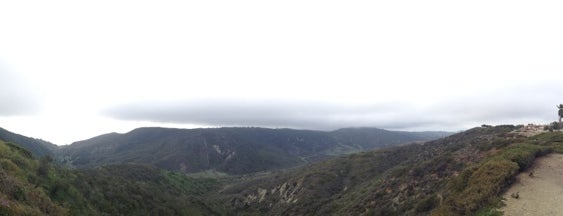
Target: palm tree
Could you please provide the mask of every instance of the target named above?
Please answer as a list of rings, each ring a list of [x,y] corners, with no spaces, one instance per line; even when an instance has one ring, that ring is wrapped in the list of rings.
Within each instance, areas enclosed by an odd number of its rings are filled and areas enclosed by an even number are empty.
[[[563,104],[561,104],[558,106],[556,107],[559,108],[558,114],[559,116],[559,125],[561,125],[561,121],[563,117]]]

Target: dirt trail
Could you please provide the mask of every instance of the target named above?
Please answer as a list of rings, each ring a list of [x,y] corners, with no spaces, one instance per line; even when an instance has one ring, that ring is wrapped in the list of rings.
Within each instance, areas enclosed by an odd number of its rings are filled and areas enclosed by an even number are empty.
[[[539,216],[548,215],[559,216],[563,215],[563,154],[549,154],[549,155],[536,159],[534,165],[528,170],[520,174],[516,177],[516,181],[503,196],[505,199],[506,206],[500,209],[507,216]],[[517,191],[520,198],[516,199],[510,196]],[[530,172],[533,172],[533,176],[530,178]]]

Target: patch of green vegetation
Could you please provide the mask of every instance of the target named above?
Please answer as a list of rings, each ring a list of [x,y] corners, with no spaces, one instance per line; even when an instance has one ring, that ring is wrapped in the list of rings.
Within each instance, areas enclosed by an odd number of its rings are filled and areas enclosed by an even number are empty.
[[[198,178],[190,178],[182,174],[163,170],[147,165],[128,164],[109,166],[86,170],[70,170],[59,167],[52,163],[52,158],[45,156],[38,160],[32,158],[30,153],[16,144],[0,142],[0,215],[149,215],[226,215],[223,205],[204,197],[219,186],[217,181],[212,179]]]
[[[511,144],[521,142],[525,142],[528,140],[524,138],[509,139],[501,137],[495,137],[492,141],[479,143],[478,147],[480,151],[488,151],[494,148],[499,149],[504,148]]]
[[[503,214],[504,213],[500,211],[495,208],[496,207],[490,206],[492,207],[483,208],[479,210],[475,213],[475,216],[502,216]]]
[[[553,150],[552,148],[544,146],[540,146],[527,143],[518,143],[504,149],[498,156],[492,158],[492,160],[508,160],[517,163],[520,171],[521,171],[531,166],[535,158],[541,156],[545,155],[552,152]]]
[[[498,201],[496,196],[501,192],[504,186],[508,185],[511,177],[516,174],[518,170],[518,166],[516,163],[506,160],[490,160],[492,161],[485,162],[474,171],[467,181],[467,185],[461,192],[452,194],[446,203],[451,206],[455,213],[469,215],[481,208],[495,203]]]
[[[224,178],[229,177],[229,174],[222,172],[221,172],[214,170],[206,170],[204,171],[195,173],[191,173],[187,174],[186,175],[193,178],[212,178],[210,179]]]
[[[501,194],[512,182],[515,175],[531,166],[536,158],[552,152],[556,149],[560,148],[559,144],[554,144],[552,140],[561,138],[562,136],[550,133],[536,136],[524,141],[520,139],[511,141],[521,143],[513,143],[504,148],[500,148],[499,152],[489,157],[483,159],[481,163],[467,168],[458,176],[449,180],[448,186],[450,194],[445,201],[445,204],[433,211],[433,215],[469,215],[473,214],[482,215],[499,215],[500,212],[493,210],[501,204]]]
[[[543,146],[547,146],[551,148],[554,152],[563,154],[563,132],[558,131],[556,132],[543,133],[532,137],[529,139],[535,144]]]
[[[5,143],[0,141],[0,175],[0,215],[64,215],[68,213],[68,210],[62,207],[51,199],[48,192],[42,188],[37,188],[38,176],[34,171],[40,167],[39,163],[31,158],[31,153],[16,144],[10,143]]]
[[[164,183],[166,183],[161,186],[167,186],[175,188],[176,191],[181,191],[185,194],[199,195],[203,195],[219,187],[219,182],[214,178],[203,178],[205,177],[197,178],[192,178],[188,177],[184,174],[176,172],[166,171],[162,170],[162,176],[165,178]]]
[[[20,135],[6,130],[0,127],[0,139],[6,143],[17,143],[17,145],[22,147],[36,158],[39,158],[43,156],[52,155],[54,150],[57,149],[57,146],[51,143],[38,139],[31,138]]]
[[[437,206],[438,202],[438,199],[436,195],[434,194],[427,196],[426,197],[421,199],[420,201],[416,203],[415,207],[415,211],[419,213],[427,212],[433,209]]]

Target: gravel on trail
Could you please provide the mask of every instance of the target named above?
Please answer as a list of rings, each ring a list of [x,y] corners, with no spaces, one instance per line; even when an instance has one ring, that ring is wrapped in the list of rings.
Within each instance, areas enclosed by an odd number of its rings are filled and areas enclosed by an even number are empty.
[[[517,175],[516,180],[503,195],[505,206],[500,209],[507,216],[563,216],[563,154],[557,154],[553,153],[536,159],[533,166],[527,170]],[[510,195],[518,193],[517,199]]]

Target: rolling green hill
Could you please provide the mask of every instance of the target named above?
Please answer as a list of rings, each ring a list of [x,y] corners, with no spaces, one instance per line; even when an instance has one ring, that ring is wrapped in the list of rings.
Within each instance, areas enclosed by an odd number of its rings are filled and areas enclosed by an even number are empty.
[[[58,148],[57,146],[49,142],[40,139],[36,139],[20,135],[9,131],[2,128],[0,128],[0,140],[7,142],[17,143],[19,145],[30,151],[35,157],[41,157],[47,155],[53,155],[53,151]]]
[[[93,167],[101,165],[128,163],[142,163],[151,164],[164,169],[189,173],[213,170],[230,174],[242,174],[291,167],[338,155],[417,141],[425,141],[442,137],[448,133],[432,132],[404,132],[390,131],[373,128],[349,128],[330,132],[303,130],[252,128],[179,129],[161,128],[139,128],[125,134],[111,133],[74,143],[68,146],[64,146],[57,150],[57,157],[66,163],[76,167]]]

